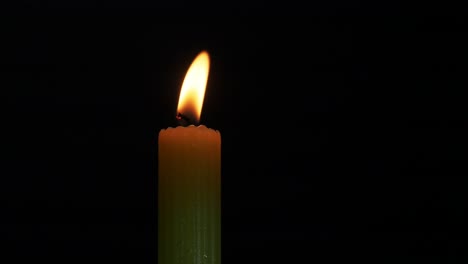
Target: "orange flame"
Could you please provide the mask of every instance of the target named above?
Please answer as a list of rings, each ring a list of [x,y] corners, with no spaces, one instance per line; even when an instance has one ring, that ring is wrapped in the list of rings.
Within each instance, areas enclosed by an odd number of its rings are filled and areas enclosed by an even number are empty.
[[[208,53],[206,51],[202,51],[193,61],[187,72],[181,89],[177,110],[179,119],[180,115],[185,117],[191,121],[198,123],[200,119],[203,103],[209,71],[210,61]]]

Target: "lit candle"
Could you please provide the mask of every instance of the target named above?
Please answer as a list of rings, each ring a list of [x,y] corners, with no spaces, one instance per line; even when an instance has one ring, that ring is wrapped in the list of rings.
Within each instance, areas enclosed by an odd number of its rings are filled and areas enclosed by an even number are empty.
[[[183,126],[161,130],[159,134],[159,147],[158,218],[158,264],[221,264],[221,258],[221,137],[219,132],[202,125],[198,125],[200,118],[209,69],[209,56],[207,52],[201,52],[195,59],[188,70],[181,89],[176,117]]]

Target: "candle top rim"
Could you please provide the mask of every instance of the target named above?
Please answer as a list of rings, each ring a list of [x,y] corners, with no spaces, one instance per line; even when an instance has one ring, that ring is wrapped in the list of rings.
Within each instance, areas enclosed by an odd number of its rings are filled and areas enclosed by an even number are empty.
[[[165,128],[161,129],[161,133],[162,131],[179,130],[193,129],[202,130],[208,130],[213,131],[217,133],[220,133],[220,131],[215,129],[209,128],[204,125],[196,125],[190,124],[192,125],[186,126],[168,127],[164,129]]]

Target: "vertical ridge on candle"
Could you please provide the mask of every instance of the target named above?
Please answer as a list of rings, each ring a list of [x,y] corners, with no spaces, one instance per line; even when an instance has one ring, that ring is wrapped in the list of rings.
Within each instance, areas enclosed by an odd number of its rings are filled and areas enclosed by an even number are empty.
[[[158,264],[221,264],[221,211],[220,196],[221,188],[220,184],[221,168],[221,140],[220,133],[204,126],[191,126],[185,127],[170,128],[166,130],[161,130],[159,137],[159,163],[158,208]]]

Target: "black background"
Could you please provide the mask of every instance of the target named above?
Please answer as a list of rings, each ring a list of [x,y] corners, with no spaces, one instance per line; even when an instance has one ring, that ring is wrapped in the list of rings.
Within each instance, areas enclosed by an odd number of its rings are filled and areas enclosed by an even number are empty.
[[[390,262],[406,260],[414,262],[466,260],[466,200],[467,122],[466,89],[467,51],[465,10],[456,6],[430,4],[410,6],[396,1],[384,1],[373,4],[355,1],[314,2],[308,6],[243,2],[210,4],[202,3],[95,2],[91,1],[47,2],[19,1],[1,10],[2,50],[0,54],[2,102],[2,171],[0,177],[1,208],[0,229],[2,263],[24,263],[28,261],[54,263],[155,263],[157,258],[156,210],[157,168],[157,136],[160,129],[175,125],[175,110],[183,77],[193,58],[204,48],[211,54],[211,68],[202,117],[202,124],[222,131],[223,227],[223,263],[326,263],[340,260]]]

